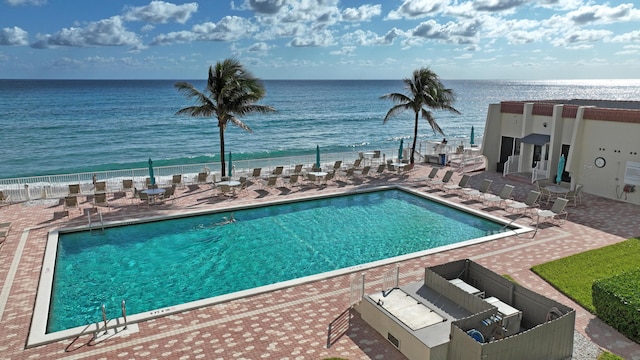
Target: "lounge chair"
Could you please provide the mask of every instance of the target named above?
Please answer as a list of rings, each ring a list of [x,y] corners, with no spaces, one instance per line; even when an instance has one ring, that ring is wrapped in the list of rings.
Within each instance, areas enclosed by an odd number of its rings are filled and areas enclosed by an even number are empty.
[[[505,184],[502,189],[499,195],[495,195],[485,194],[482,201],[488,205],[490,204],[492,205],[496,203],[502,204],[506,204],[506,201],[512,199],[511,195],[515,187],[514,185]]]
[[[494,180],[487,179],[483,179],[483,181],[479,189],[475,190],[476,189],[469,190],[471,191],[466,191],[465,195],[469,198],[477,198],[478,201],[481,201],[481,198],[485,196],[484,195],[488,193],[491,185],[492,185],[493,181]]]
[[[336,161],[335,162],[333,168],[335,171],[339,171],[342,165],[342,161],[340,160]]]
[[[353,178],[354,176],[355,169],[354,168],[350,168],[346,170],[344,178],[346,183],[349,183],[349,180]]]
[[[376,171],[376,175],[380,175],[384,173],[386,166],[385,164],[381,164],[379,165],[378,166],[378,167]]]
[[[283,173],[284,167],[282,166],[278,166],[272,171],[272,175],[281,176]]]
[[[528,211],[533,209],[537,207],[539,198],[540,196],[540,192],[531,190],[523,202],[512,201],[508,201],[506,208],[507,211],[511,210],[518,213],[521,212],[525,215]]]
[[[261,174],[262,168],[254,168],[252,172],[252,177],[253,181],[260,183],[262,186],[261,178]]]
[[[290,188],[297,185],[298,184],[299,176],[301,175],[297,174],[292,174],[289,179],[288,186]]]
[[[364,166],[361,172],[360,176],[365,177],[366,175],[367,177],[371,168],[371,166]]]
[[[471,178],[470,175],[464,174],[461,178],[458,184],[452,184],[444,185],[443,187],[446,192],[458,190],[460,190],[466,187],[469,180]]]
[[[0,203],[6,203],[4,204],[10,203],[10,196],[6,194],[2,191],[0,191]]]
[[[269,176],[266,183],[266,186],[270,188],[276,186],[278,178],[277,176]]]
[[[300,175],[302,174],[303,166],[303,164],[297,164],[294,169],[293,172],[293,174]]]
[[[177,174],[172,176],[172,180],[171,185],[176,185],[174,186],[179,187],[183,186],[182,180],[182,176],[181,174]]]
[[[81,191],[80,184],[69,184],[68,187],[68,196],[80,196],[82,195]]]
[[[381,157],[381,151],[379,150],[374,150],[374,153],[372,157],[372,162],[378,163],[380,161]]]
[[[567,218],[568,214],[565,210],[569,200],[564,198],[557,198],[554,202],[552,206],[549,210],[537,210],[537,225],[539,225],[541,219],[550,221],[550,222],[554,223],[558,220],[560,225]]]
[[[427,180],[427,182],[431,182],[435,180],[438,176],[437,174],[439,170],[439,168],[433,167],[425,180]],[[391,166],[390,163],[389,165]]]
[[[134,184],[132,179],[123,179],[122,182],[122,191],[125,195],[126,198],[126,192],[131,192],[133,195]]]
[[[359,168],[361,165],[361,161],[362,163],[363,158],[359,158],[354,161],[353,168]]]
[[[207,182],[207,178],[209,174],[206,172],[201,172],[197,174],[196,181],[197,184],[206,184]]]
[[[93,206],[95,207],[100,206],[105,206],[109,208],[110,208],[110,206],[107,198],[107,194],[103,192],[104,193],[96,193],[94,196]]]
[[[64,198],[63,209],[66,213],[67,216],[69,216],[69,209],[74,208],[75,208],[81,211],[79,205],[77,196],[75,196],[69,195],[71,196],[67,196]]]
[[[583,185],[581,184],[577,184],[574,190],[569,191],[566,195],[565,193],[565,198],[569,200],[573,200],[574,205],[572,206],[578,206],[576,205],[581,204],[582,198]]]
[[[101,182],[96,182],[94,185],[94,194],[105,194],[107,193],[107,189],[106,182],[104,181],[99,181]]]
[[[428,185],[432,187],[438,187],[442,188],[445,185],[449,183],[454,173],[454,171],[453,170],[449,170],[445,172],[445,174],[441,180],[435,179],[432,180],[428,182]],[[432,168],[432,173],[434,172],[433,170],[439,170],[436,168]]]

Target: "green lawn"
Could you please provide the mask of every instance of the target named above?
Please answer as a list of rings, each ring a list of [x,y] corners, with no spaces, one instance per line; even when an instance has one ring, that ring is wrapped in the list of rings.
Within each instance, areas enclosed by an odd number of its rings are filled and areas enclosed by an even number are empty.
[[[616,244],[574,255],[532,267],[533,271],[560,291],[578,303],[590,312],[595,313],[595,309],[592,302],[592,294],[591,287],[594,280],[605,278],[640,267],[640,239],[633,238]]]

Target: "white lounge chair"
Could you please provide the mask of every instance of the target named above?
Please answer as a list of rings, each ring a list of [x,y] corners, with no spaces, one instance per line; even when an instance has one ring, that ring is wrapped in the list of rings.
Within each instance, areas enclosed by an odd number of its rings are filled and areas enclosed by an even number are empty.
[[[566,220],[568,214],[565,210],[569,200],[564,198],[557,198],[554,202],[552,206],[549,210],[537,210],[537,225],[539,225],[542,219],[554,223],[557,221],[561,224]]]
[[[444,185],[443,189],[447,192],[451,191],[460,190],[466,187],[468,182],[470,178],[470,175],[464,174],[461,178],[458,184],[452,184]]]
[[[429,182],[429,186],[434,187],[439,187],[441,188],[448,183],[449,183],[455,171],[449,170],[448,169],[442,179],[439,180],[435,179]],[[434,168],[434,169],[438,170],[435,168]]]
[[[488,179],[484,179],[479,189],[471,189],[468,191],[466,191],[465,195],[470,198],[477,198],[479,202],[483,196],[488,193],[491,185],[492,185],[493,181],[493,180]]]
[[[497,203],[502,204],[506,203],[507,200],[511,199],[511,195],[515,187],[513,185],[505,184],[499,195],[493,195],[485,194],[482,201],[488,205],[492,205]]]
[[[540,192],[531,190],[523,202],[511,201],[507,201],[506,211],[513,211],[517,213],[523,212],[521,214],[526,214],[530,210],[535,209],[538,205],[538,201],[540,197]]]

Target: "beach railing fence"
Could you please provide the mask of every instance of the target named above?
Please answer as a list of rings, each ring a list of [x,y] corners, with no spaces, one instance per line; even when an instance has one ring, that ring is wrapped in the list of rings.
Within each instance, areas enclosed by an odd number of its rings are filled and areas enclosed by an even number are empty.
[[[65,174],[48,175],[0,179],[0,189],[10,196],[13,202],[43,199],[60,199],[69,194],[69,185],[79,183],[82,195],[93,195],[93,180],[106,182],[108,192],[117,192],[122,191],[122,180],[129,179],[133,180],[135,187],[139,189],[146,187],[146,180],[149,176],[148,167],[141,168]],[[292,172],[296,165],[302,164],[305,170],[311,169],[316,160],[316,152],[312,154],[285,157],[259,158],[240,160],[234,160],[232,164],[232,177],[250,176],[254,168],[262,168],[262,174],[269,174],[278,166],[283,166],[285,176]],[[204,171],[209,172],[208,181],[212,181],[214,174],[217,181],[228,174],[220,174],[220,162],[204,163],[154,167],[154,175],[159,186],[170,186],[173,175],[181,174],[184,184],[192,184],[196,183],[197,174]],[[356,151],[331,153],[321,153],[321,168],[332,169],[335,161],[342,161],[342,167],[350,167],[359,156],[358,151],[368,151],[360,149]],[[423,160],[427,154],[431,154],[433,150],[430,144],[421,142],[417,147],[416,152],[422,155],[416,157],[417,162]],[[382,155],[380,161],[397,159],[398,147],[389,149],[379,149]]]

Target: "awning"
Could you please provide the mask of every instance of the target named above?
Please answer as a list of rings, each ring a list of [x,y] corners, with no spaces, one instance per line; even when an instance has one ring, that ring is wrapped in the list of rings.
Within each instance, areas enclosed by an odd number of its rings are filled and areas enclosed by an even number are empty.
[[[532,144],[541,146],[545,144],[550,142],[550,135],[539,134],[535,133],[532,133],[520,139],[520,143]]]

